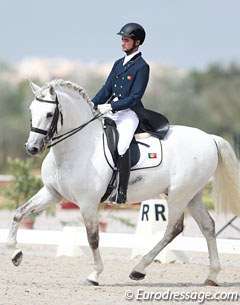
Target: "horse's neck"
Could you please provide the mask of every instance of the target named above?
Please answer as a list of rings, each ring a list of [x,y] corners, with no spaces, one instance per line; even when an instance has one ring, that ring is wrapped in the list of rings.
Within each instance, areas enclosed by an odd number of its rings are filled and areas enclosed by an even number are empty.
[[[95,153],[96,146],[98,146],[98,143],[101,138],[102,130],[102,126],[100,120],[95,120],[89,124],[77,133],[64,140],[55,146],[54,146],[52,150],[56,159],[59,162],[67,162],[70,157],[76,159],[84,157],[84,159],[91,158],[91,155]],[[64,115],[63,120],[63,125],[58,135],[63,134],[85,123],[90,121],[93,117],[92,111],[86,101],[82,99],[67,98],[63,95],[59,97],[60,104]]]
[[[59,97],[59,99],[63,114],[63,125],[60,133],[64,133],[82,124],[83,124],[92,119],[93,115],[91,110],[88,104],[84,99],[84,98],[73,93],[71,94],[73,95],[67,95],[64,93],[60,92]]]

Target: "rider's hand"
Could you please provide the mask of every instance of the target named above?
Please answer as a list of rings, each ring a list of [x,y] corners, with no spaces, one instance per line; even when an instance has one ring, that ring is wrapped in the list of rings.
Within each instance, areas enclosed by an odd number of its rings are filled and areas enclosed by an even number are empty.
[[[111,104],[100,104],[99,106],[98,104],[98,109],[101,113],[102,114],[106,114],[104,113],[108,112],[112,110]]]

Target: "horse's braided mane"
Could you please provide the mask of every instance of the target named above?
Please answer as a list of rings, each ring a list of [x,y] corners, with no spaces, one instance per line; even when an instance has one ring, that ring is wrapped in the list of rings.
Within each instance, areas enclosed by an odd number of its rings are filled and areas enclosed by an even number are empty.
[[[54,89],[57,86],[61,87],[65,87],[69,89],[71,89],[80,95],[88,104],[89,102],[90,104],[91,100],[87,94],[85,90],[85,89],[78,85],[70,81],[66,81],[61,79],[55,79],[50,82],[45,84],[42,89],[42,91],[51,87],[51,85]]]

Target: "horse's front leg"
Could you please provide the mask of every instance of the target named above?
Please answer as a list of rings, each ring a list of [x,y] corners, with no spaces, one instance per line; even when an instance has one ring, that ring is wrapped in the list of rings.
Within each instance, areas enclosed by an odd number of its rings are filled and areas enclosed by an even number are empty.
[[[84,220],[86,228],[88,240],[91,249],[93,254],[94,264],[94,269],[87,279],[88,282],[94,285],[99,285],[99,277],[103,270],[103,264],[100,253],[99,248],[99,233],[98,216],[97,205],[94,212],[92,208],[90,214],[89,211],[90,208],[88,208],[88,213],[85,213],[81,206],[82,213]]]
[[[24,204],[17,209],[14,215],[12,224],[8,237],[7,244],[9,248],[14,250],[13,254],[12,255],[12,261],[15,266],[19,266],[20,265],[22,260],[23,254],[21,250],[16,248],[17,244],[17,233],[19,225],[22,219],[35,212],[38,212],[43,210],[51,205],[52,203],[57,202],[61,200],[61,198],[58,194],[54,192],[55,191],[51,192],[45,187],[44,187],[29,200]]]

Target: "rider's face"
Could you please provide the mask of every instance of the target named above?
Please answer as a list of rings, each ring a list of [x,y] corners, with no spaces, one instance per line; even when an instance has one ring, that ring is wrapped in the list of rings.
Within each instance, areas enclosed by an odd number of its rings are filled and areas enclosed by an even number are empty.
[[[133,48],[134,44],[134,40],[132,38],[126,37],[123,36],[122,39],[122,51],[127,52]],[[133,49],[131,53],[135,52],[138,49],[139,43],[138,39],[135,43],[136,47],[136,48]]]

